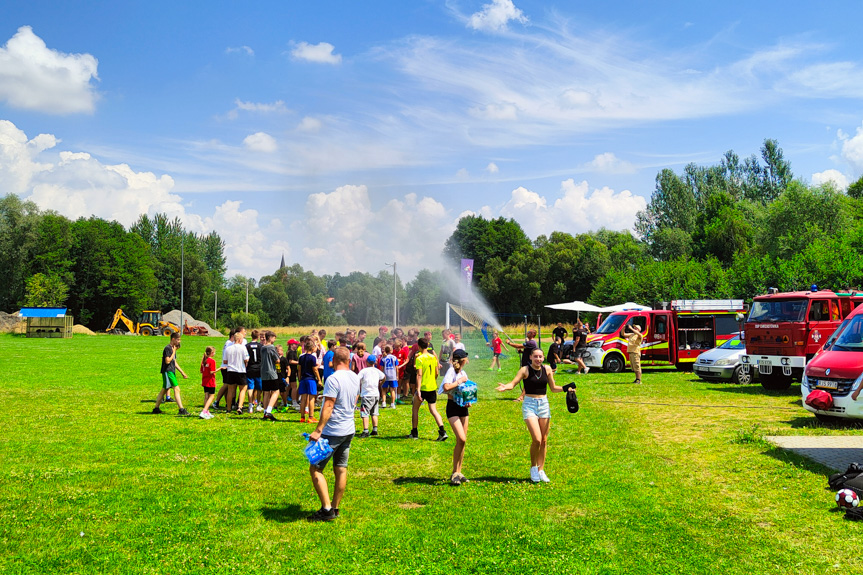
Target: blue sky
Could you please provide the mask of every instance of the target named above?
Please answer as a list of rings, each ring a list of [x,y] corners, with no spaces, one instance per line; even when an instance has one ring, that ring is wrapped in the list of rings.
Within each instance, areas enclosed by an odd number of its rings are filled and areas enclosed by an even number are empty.
[[[395,259],[406,280],[423,267],[440,267],[439,251],[463,213],[516,218],[531,237],[557,230],[575,234],[602,227],[626,230],[649,199],[659,169],[680,170],[689,162],[714,163],[730,148],[744,156],[757,152],[764,138],[777,138],[798,177],[816,183],[831,179],[841,187],[863,175],[863,62],[859,24],[863,6],[855,2],[684,2],[554,3],[519,0],[438,0],[322,2],[19,2],[4,7],[0,30],[0,193],[13,192],[73,218],[94,214],[130,225],[140,213],[177,215],[194,231],[216,230],[226,241],[229,271],[257,277],[273,272],[281,256],[319,273],[378,271]]]

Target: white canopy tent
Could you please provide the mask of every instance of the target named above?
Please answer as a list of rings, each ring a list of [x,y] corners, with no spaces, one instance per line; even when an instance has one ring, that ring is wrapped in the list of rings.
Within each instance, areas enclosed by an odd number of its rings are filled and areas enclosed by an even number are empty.
[[[613,312],[634,310],[641,311],[649,310],[653,309],[650,306],[646,306],[632,302],[627,302],[625,303],[612,306],[608,306],[601,308],[597,308],[596,312],[597,311],[604,313],[609,313]]]
[[[547,305],[544,307],[557,310],[582,312],[596,312],[603,311],[598,307],[582,301],[574,301],[571,302]]]

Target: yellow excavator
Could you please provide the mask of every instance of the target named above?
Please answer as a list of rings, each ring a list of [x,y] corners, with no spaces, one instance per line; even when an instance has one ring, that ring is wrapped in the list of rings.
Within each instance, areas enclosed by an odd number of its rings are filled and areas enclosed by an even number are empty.
[[[162,319],[162,312],[157,310],[144,310],[138,319],[137,324],[124,313],[122,309],[118,309],[115,313],[112,321],[105,331],[117,334],[122,334],[128,332],[135,334],[150,336],[151,335],[164,335],[169,336],[175,333],[180,333],[180,329],[177,325]]]

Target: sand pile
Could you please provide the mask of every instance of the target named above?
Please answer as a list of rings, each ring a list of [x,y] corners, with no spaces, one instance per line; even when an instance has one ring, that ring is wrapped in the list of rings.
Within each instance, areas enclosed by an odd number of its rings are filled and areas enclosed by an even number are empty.
[[[72,330],[73,334],[84,335],[96,335],[96,333],[85,326],[80,324],[74,324]]]
[[[214,329],[208,324],[204,322],[196,320],[188,313],[183,313],[183,321],[191,327],[194,326],[202,326],[207,329],[211,337],[225,337],[222,333]],[[181,314],[180,310],[173,310],[164,314],[162,318],[166,321],[169,321],[181,327],[182,329],[183,326],[180,321]]]

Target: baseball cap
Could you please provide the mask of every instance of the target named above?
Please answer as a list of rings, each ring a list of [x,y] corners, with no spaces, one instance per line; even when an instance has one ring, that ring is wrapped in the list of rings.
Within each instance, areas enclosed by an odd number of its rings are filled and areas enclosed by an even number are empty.
[[[456,349],[452,354],[452,356],[451,356],[453,360],[458,360],[463,359],[468,357],[468,355],[465,350],[460,349]]]

